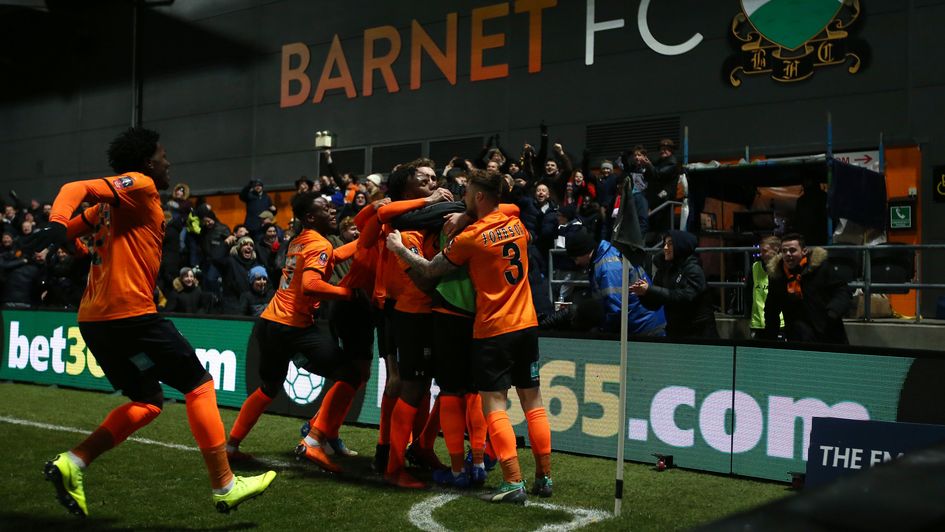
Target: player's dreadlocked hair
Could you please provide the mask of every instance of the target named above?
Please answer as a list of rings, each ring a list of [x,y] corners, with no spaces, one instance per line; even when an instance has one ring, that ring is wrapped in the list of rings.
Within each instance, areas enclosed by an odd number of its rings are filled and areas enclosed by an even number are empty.
[[[307,214],[313,210],[314,202],[321,195],[318,193],[309,191],[298,194],[293,197],[291,204],[294,218],[298,220],[304,220]]]
[[[398,201],[402,200],[408,181],[416,172],[416,168],[409,165],[402,165],[395,170],[388,176],[387,187],[388,194],[393,201]]]
[[[140,128],[130,128],[122,133],[110,143],[107,153],[109,164],[116,173],[135,172],[143,172],[146,163],[155,153],[160,136],[156,131]]]

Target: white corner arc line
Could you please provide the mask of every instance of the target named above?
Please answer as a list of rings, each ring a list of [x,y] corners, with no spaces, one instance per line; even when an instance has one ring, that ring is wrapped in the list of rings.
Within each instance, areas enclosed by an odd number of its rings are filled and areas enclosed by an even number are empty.
[[[417,528],[425,532],[448,532],[450,531],[434,520],[432,515],[434,510],[460,497],[459,495],[453,494],[439,494],[413,505],[408,512],[408,520]]]
[[[559,524],[547,524],[539,528],[534,532],[566,532],[579,529],[594,523],[600,522],[613,517],[610,513],[600,510],[565,506],[548,503],[527,501],[526,506],[538,507],[554,511],[562,511],[572,515],[572,520],[568,522]],[[435,510],[456,499],[461,497],[456,494],[438,494],[413,505],[408,512],[408,519],[416,528],[425,532],[450,532],[447,528],[437,522],[432,515]]]

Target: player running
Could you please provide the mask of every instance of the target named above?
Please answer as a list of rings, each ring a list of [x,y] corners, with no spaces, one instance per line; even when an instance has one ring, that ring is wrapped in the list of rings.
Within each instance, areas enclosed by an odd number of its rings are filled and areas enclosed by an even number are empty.
[[[472,345],[474,378],[480,393],[489,428],[489,435],[500,460],[504,479],[498,490],[485,497],[488,501],[522,503],[527,499],[516,450],[514,432],[506,411],[508,388],[515,386],[526,417],[529,436],[536,463],[536,482],[532,492],[541,496],[550,496],[552,491],[550,460],[551,443],[550,431],[539,388],[537,321],[527,276],[528,260],[525,252],[529,236],[520,220],[501,213],[497,208],[505,182],[500,174],[472,170],[465,196],[467,213],[476,220],[430,261],[412,253],[403,245],[399,232],[395,231],[387,239],[387,247],[426,278],[438,278],[467,263],[476,294],[476,311]]]
[[[82,337],[113,387],[131,400],[111,411],[102,424],[77,446],[45,463],[44,476],[55,485],[59,502],[71,513],[84,518],[88,513],[83,477],[87,466],[100,455],[113,448],[160,415],[164,402],[161,381],[185,395],[187,416],[192,433],[205,460],[212,489],[212,499],[217,509],[224,513],[261,494],[277,475],[272,471],[253,477],[237,477],[232,474],[224,447],[225,433],[217,405],[213,379],[197,358],[193,348],[168,319],[158,316],[153,299],[156,277],[160,264],[165,222],[158,190],[168,189],[168,161],[158,133],[142,128],[131,128],[112,140],[108,150],[109,163],[118,176],[68,183],[62,187],[52,207],[49,226],[35,232],[22,243],[28,252],[58,245],[86,234],[92,234],[92,265],[77,317]],[[69,219],[84,200],[96,204]]]
[[[282,390],[290,361],[296,360],[309,371],[344,384],[332,387],[323,400],[318,414],[310,422],[310,431],[296,448],[296,457],[308,459],[329,472],[340,472],[341,468],[326,455],[327,435],[336,435],[351,405],[351,399],[360,383],[360,374],[355,363],[348,359],[328,329],[317,324],[313,315],[323,299],[351,299],[353,292],[350,288],[331,285],[328,281],[334,268],[334,249],[324,235],[336,225],[335,210],[327,200],[313,191],[295,195],[292,201],[293,215],[301,222],[302,230],[288,245],[286,261],[278,289],[266,309],[257,320],[250,340],[259,344],[261,386],[246,399],[230,433],[226,451],[235,457],[250,458],[238,450],[239,446],[268,406]]]

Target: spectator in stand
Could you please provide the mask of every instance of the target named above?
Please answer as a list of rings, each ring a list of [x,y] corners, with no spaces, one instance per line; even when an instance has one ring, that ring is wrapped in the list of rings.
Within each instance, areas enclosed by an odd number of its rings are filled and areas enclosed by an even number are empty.
[[[20,229],[20,234],[18,238],[21,238],[29,235],[33,232],[34,224],[32,220],[28,219],[24,219],[19,225]]]
[[[222,298],[224,314],[240,314],[239,302],[240,294],[250,290],[249,271],[256,266],[261,266],[257,259],[254,240],[248,236],[241,237],[230,251],[223,274],[223,293]]]
[[[268,274],[275,277],[277,273],[276,265],[276,258],[282,245],[278,227],[273,224],[264,226],[265,230],[261,239],[257,245],[256,250],[258,262],[266,269]]]
[[[633,180],[633,198],[639,221],[641,233],[645,236],[649,233],[649,203],[646,196],[649,183],[653,178],[655,171],[648,158],[646,149],[640,145],[636,145],[630,153],[624,152],[620,158],[626,175],[625,179]],[[619,206],[619,201],[615,201],[615,211]],[[652,234],[647,242],[652,242],[654,238]]]
[[[310,191],[314,186],[314,182],[310,179],[303,175],[298,179],[294,183],[295,188],[297,194],[301,194]]]
[[[207,290],[213,293],[221,293],[221,280],[230,248],[238,238],[230,234],[230,229],[224,224],[219,222],[210,205],[205,203],[196,208],[196,212],[201,224],[200,242],[201,256],[200,268],[204,275],[203,281]]]
[[[44,286],[43,305],[47,307],[70,309],[77,309],[85,288],[91,260],[88,250],[83,244],[76,246],[69,245],[59,248],[54,255],[47,255],[46,268]],[[71,252],[68,248],[72,248]]]
[[[212,295],[203,292],[199,285],[199,281],[191,268],[182,267],[178,276],[173,280],[171,289],[165,292],[167,301],[163,310],[167,312],[172,312],[192,314],[205,314],[210,312],[212,299]]]
[[[533,200],[535,207],[538,212],[536,221],[537,231],[536,244],[543,258],[539,262],[543,274],[547,275],[547,258],[548,252],[554,245],[557,234],[558,220],[558,205],[551,199],[549,188],[545,185],[541,184],[536,186],[534,191]]]
[[[232,231],[232,236],[237,240],[245,236],[251,236],[248,228],[244,224],[239,224],[234,227]],[[273,219],[270,217],[266,217],[265,212],[261,214],[261,220]]]
[[[17,252],[7,254],[0,263],[0,267],[3,271],[5,281],[0,292],[0,303],[3,303],[4,308],[17,309],[24,309],[39,306],[45,278],[45,265],[48,248],[39,252],[33,253],[28,257],[24,256],[18,256]]]
[[[14,239],[13,235],[8,232],[3,232],[0,238],[0,254],[3,254],[14,251]]]
[[[184,226],[186,219],[173,214],[172,206],[173,200],[169,200],[165,206],[164,215],[166,224],[163,242],[161,259],[157,281],[158,285],[164,293],[169,291],[176,274],[184,264],[184,258],[181,253],[182,247],[181,236],[186,233]]]
[[[653,310],[663,307],[667,323],[666,332],[668,337],[674,339],[698,338],[711,339],[718,338],[713,306],[703,270],[694,251],[697,245],[696,236],[683,231],[670,231],[664,238],[663,255],[654,260],[657,269],[652,283],[640,278],[629,287],[630,292],[637,296],[646,308]]]
[[[17,214],[15,207],[11,205],[5,205],[3,213],[2,220],[4,228],[3,231],[6,232],[11,232],[14,226],[14,222],[16,218]]]
[[[384,191],[380,188],[383,181],[381,174],[374,173],[367,176],[363,184],[365,188],[369,202],[378,201],[384,199]]]
[[[538,183],[547,185],[553,197],[559,204],[563,202],[566,196],[567,176],[570,176],[572,171],[572,165],[570,160],[563,148],[562,144],[557,143],[553,145],[553,157],[546,158],[544,166],[544,174],[539,178]]]
[[[349,203],[353,201],[354,194],[358,189],[358,183],[356,178],[352,174],[347,172],[340,174],[335,167],[333,161],[330,149],[325,149],[320,153],[325,162],[325,166],[328,176],[322,176],[322,186],[319,192],[330,197],[336,194],[340,197],[332,199],[336,204]]]
[[[567,182],[564,205],[573,205],[579,209],[583,206],[596,200],[597,196],[597,187],[595,182],[586,178],[584,171],[575,168]]]
[[[258,215],[260,222],[260,226],[254,233],[238,234],[237,229],[234,229],[234,234],[238,239],[244,236],[250,236],[256,241],[261,241],[267,228],[275,224],[275,216],[272,211],[267,210],[262,212]]]
[[[613,162],[605,160],[601,163],[600,170],[598,193],[598,200],[601,210],[601,229],[599,238],[602,240],[607,240],[611,237],[614,215],[613,217],[614,205],[617,197],[618,177],[614,172]]]
[[[762,238],[759,245],[760,260],[752,263],[750,280],[751,286],[748,292],[751,296],[750,332],[752,338],[763,338],[766,326],[765,321],[765,304],[769,288],[769,278],[766,266],[771,261],[780,253],[781,239],[774,235]],[[780,319],[780,329],[784,328],[783,314]]]
[[[356,191],[353,196],[353,199],[351,203],[346,203],[340,210],[339,219],[356,216],[367,204],[367,193],[360,191]]]
[[[819,247],[808,248],[803,235],[793,233],[782,236],[780,255],[773,256],[767,264],[769,283],[764,312],[765,318],[765,338],[776,339],[783,313],[785,338],[792,342],[810,342],[840,344],[848,344],[842,317],[849,311],[852,293],[846,281],[836,274],[830,266],[826,249]]]
[[[249,272],[248,277],[251,284],[251,289],[241,294],[239,302],[240,310],[240,315],[257,317],[265,310],[274,294],[274,289],[270,286],[268,274],[264,268],[260,266],[254,266]]]
[[[264,186],[261,179],[255,178],[250,180],[242,190],[239,195],[240,200],[246,204],[246,212],[244,224],[248,229],[251,234],[256,234],[259,230],[261,226],[260,213],[267,211],[275,212],[275,207],[271,199],[268,194],[264,192]]]
[[[338,224],[339,235],[329,234],[327,238],[335,250],[343,245],[351,242],[355,240],[359,237],[359,231],[354,222],[354,217],[343,217]],[[335,261],[334,268],[330,282],[337,285],[348,272],[351,268],[352,258],[349,258],[343,261]]]
[[[591,234],[582,231],[570,234],[566,240],[567,253],[579,268],[590,268],[589,279],[594,299],[603,306],[602,319],[596,328],[601,331],[611,333],[620,333],[621,323],[622,255],[609,241],[596,242]],[[666,322],[662,308],[652,310],[643,306],[636,295],[628,293],[628,333],[632,336],[645,336],[658,337],[665,336]],[[650,283],[650,278],[641,266],[631,266],[629,280],[631,284],[641,279]]]
[[[679,165],[674,153],[676,144],[670,139],[661,139],[659,146],[659,157],[653,165],[654,172],[647,190],[647,198],[649,206],[654,209],[667,201],[674,201],[676,197],[679,175]],[[671,219],[674,213],[674,208],[668,207],[651,216],[649,222],[649,230],[654,233],[660,234],[670,229]]]
[[[562,206],[557,212],[557,218],[558,224],[554,247],[563,251],[566,247],[566,240],[567,236],[576,232],[581,232],[585,231],[583,224],[577,215],[575,206]],[[575,274],[579,269],[569,257],[558,254],[554,258],[553,262],[554,270],[551,272],[555,280],[568,281],[575,279]],[[559,286],[558,301],[569,301],[574,291],[574,285],[564,284]]]

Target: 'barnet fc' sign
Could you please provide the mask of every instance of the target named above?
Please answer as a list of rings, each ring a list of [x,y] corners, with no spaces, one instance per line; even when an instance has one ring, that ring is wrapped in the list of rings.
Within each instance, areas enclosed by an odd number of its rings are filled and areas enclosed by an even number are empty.
[[[852,36],[855,25],[861,14],[861,0],[741,0],[742,12],[733,18],[730,36],[739,52],[729,58],[724,65],[723,75],[732,86],[738,87],[742,84],[741,75],[769,74],[771,78],[779,82],[789,83],[809,79],[817,67],[845,65],[850,74],[855,74],[863,68],[868,58],[868,47],[865,42]]]

